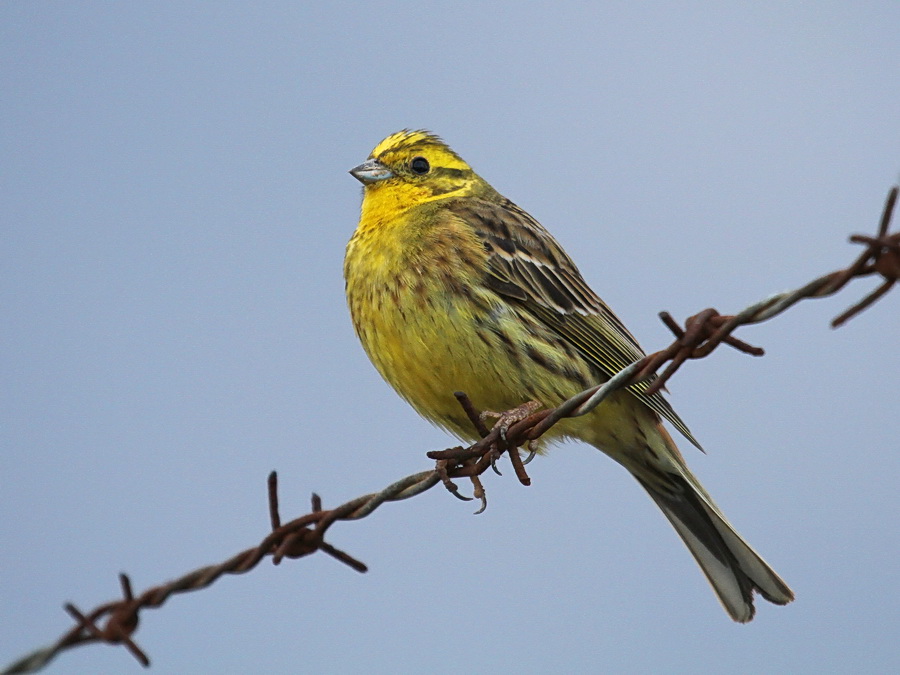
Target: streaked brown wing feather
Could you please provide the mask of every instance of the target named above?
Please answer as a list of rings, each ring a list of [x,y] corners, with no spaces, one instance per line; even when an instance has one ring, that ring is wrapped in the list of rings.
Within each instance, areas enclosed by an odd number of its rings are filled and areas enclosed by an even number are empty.
[[[589,287],[572,261],[546,229],[527,213],[508,200],[496,202],[469,197],[449,205],[452,211],[472,226],[484,242],[489,254],[487,283],[498,293],[521,304],[525,309],[570,343],[602,374],[608,377],[645,355],[636,340],[613,312]],[[695,446],[701,447],[687,427],[661,394],[646,395],[650,381],[628,387],[630,391],[646,405],[667,419]]]

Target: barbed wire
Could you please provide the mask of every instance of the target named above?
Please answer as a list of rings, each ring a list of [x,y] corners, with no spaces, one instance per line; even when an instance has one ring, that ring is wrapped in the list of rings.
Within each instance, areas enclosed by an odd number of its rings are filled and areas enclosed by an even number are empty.
[[[501,414],[501,420],[491,430],[463,392],[457,392],[456,397],[482,439],[471,446],[426,453],[436,463],[434,469],[404,477],[376,493],[361,496],[330,510],[323,510],[321,499],[313,493],[310,513],[282,524],[278,509],[277,476],[273,471],[268,480],[268,498],[272,529],[261,542],[216,565],[205,566],[134,596],[128,575],[119,574],[122,598],[99,605],[85,615],[70,602],[63,606],[77,623],[54,643],[34,651],[4,668],[3,674],[34,672],[43,668],[60,653],[75,646],[99,642],[124,645],[142,665],[149,666],[150,660],[132,638],[138,627],[140,610],[161,607],[172,595],[207,588],[225,574],[248,573],[269,555],[276,566],[285,558],[296,559],[320,550],[359,572],[367,571],[365,564],[324,541],[327,530],[338,520],[356,520],[366,517],[384,503],[406,499],[422,493],[441,483],[459,499],[473,499],[462,495],[451,479],[467,477],[474,483],[474,497],[482,502],[478,514],[486,507],[485,493],[479,477],[506,452],[521,484],[531,484],[518,449],[541,436],[562,419],[587,414],[615,391],[650,379],[648,394],[659,390],[687,360],[704,358],[723,343],[750,355],[761,355],[765,352],[730,335],[738,327],[770,320],[803,299],[822,298],[838,292],[854,278],[880,274],[883,283],[832,321],[832,327],[838,327],[882,297],[900,280],[900,232],[888,233],[898,194],[897,185],[889,191],[876,236],[852,235],[849,241],[867,246],[850,266],[823,276],[795,290],[771,296],[734,315],[720,315],[715,309],[706,309],[687,319],[683,329],[664,311],[659,316],[676,338],[670,346],[632,363],[603,384],[587,389],[552,409],[536,411],[532,402]],[[655,372],[668,362],[664,371],[656,377]]]

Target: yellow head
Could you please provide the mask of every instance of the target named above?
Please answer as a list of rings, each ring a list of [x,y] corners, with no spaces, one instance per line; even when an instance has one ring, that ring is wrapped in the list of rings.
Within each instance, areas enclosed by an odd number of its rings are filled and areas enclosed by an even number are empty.
[[[395,212],[436,200],[462,196],[491,189],[452,149],[437,136],[423,130],[403,130],[387,137],[374,148],[367,161],[351,170],[351,174],[365,185],[364,208],[376,205],[381,208],[387,208]]]

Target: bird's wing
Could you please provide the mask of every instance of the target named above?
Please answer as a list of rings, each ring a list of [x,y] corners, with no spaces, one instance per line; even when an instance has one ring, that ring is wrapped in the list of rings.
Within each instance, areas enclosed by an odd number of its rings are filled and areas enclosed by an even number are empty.
[[[586,284],[576,266],[546,229],[527,213],[508,200],[494,201],[469,198],[453,203],[450,207],[455,214],[474,228],[488,252],[488,271],[486,282],[496,292],[520,305],[571,344],[601,373],[609,377],[645,355],[637,341],[613,312]],[[650,380],[630,386],[629,391],[646,405],[667,419],[695,446],[703,450],[688,428],[660,393],[647,395]]]

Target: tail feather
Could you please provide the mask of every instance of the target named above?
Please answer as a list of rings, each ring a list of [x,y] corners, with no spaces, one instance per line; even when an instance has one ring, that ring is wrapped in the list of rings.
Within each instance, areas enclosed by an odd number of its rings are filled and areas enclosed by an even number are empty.
[[[736,622],[748,622],[754,617],[753,592],[758,591],[766,600],[778,604],[788,604],[794,597],[793,592],[777,574],[739,535],[702,490],[695,487],[687,477],[669,473],[665,479],[672,489],[664,491],[637,476],[638,480],[654,500],[675,528],[707,577],[725,609]]]

